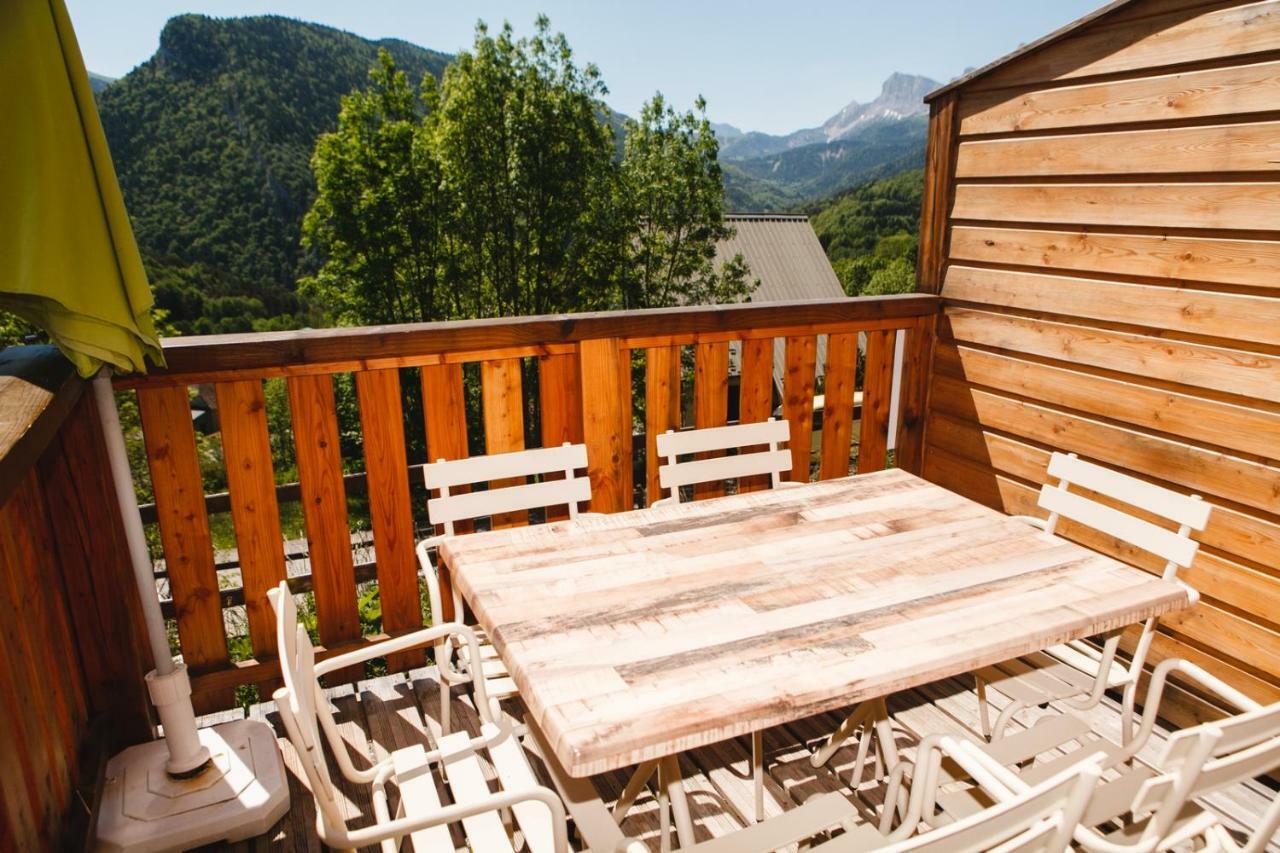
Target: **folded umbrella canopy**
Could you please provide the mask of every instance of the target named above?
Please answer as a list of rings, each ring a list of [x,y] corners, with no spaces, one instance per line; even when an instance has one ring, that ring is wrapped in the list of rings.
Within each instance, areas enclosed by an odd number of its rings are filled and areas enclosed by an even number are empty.
[[[0,307],[44,329],[83,376],[91,376],[105,363],[120,372],[146,371],[146,358],[159,365],[164,362],[150,315],[153,299],[120,192],[82,57],[63,0],[5,0],[0,3],[0,141]]]

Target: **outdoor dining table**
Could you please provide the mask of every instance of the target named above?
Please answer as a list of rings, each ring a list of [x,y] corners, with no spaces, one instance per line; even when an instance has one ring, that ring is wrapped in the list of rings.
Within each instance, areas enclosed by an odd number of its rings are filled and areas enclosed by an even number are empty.
[[[566,772],[578,778],[655,760],[677,791],[671,803],[682,847],[692,841],[688,807],[679,791],[678,753],[1029,654],[1069,640],[1098,635],[1190,605],[1187,588],[1042,531],[904,471],[891,470],[792,487],[453,538],[440,545],[441,563],[502,657],[527,707],[527,716]]]

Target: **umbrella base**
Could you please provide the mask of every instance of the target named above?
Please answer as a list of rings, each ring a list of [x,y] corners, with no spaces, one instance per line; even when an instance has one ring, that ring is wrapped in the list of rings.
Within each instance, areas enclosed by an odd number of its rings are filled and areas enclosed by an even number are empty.
[[[287,811],[289,804],[288,784],[273,730],[265,722],[245,719],[199,730],[198,736],[211,755],[209,767],[190,779],[173,779],[164,769],[170,753],[163,739],[137,745],[120,752],[109,761],[97,825],[97,842],[99,850],[141,853],[187,849],[212,843],[238,841],[267,832]]]

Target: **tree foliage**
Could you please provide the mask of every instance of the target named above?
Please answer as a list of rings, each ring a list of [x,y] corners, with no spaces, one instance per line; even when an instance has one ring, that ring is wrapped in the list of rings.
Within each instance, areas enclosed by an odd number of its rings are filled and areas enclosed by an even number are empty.
[[[494,36],[480,23],[472,50],[460,53],[438,87],[428,74],[415,91],[390,54],[383,53],[370,73],[368,88],[344,97],[336,131],[320,138],[312,162],[319,193],[303,224],[303,244],[324,260],[316,274],[303,280],[304,292],[315,296],[339,322],[396,322],[573,311],[626,306],[638,307],[741,298],[751,289],[741,260],[714,268],[714,242],[727,234],[720,207],[723,194],[715,141],[700,101],[697,112],[676,113],[657,95],[636,121],[628,121],[621,159],[601,99],[606,90],[594,65],[576,66],[568,42],[539,17],[533,35],[517,39],[508,24]]]
[[[911,292],[915,289],[919,221],[924,172],[916,170],[861,185],[834,197],[811,212],[814,229],[847,293],[852,296]]]

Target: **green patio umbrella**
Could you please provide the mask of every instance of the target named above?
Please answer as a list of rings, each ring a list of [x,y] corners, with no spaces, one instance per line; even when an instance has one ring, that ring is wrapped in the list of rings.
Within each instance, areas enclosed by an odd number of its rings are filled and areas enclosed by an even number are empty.
[[[153,299],[120,192],[82,57],[63,0],[5,0],[0,5],[0,307],[44,329],[83,376],[90,376],[106,363],[118,372],[146,371],[146,359],[164,364],[150,313]]]

